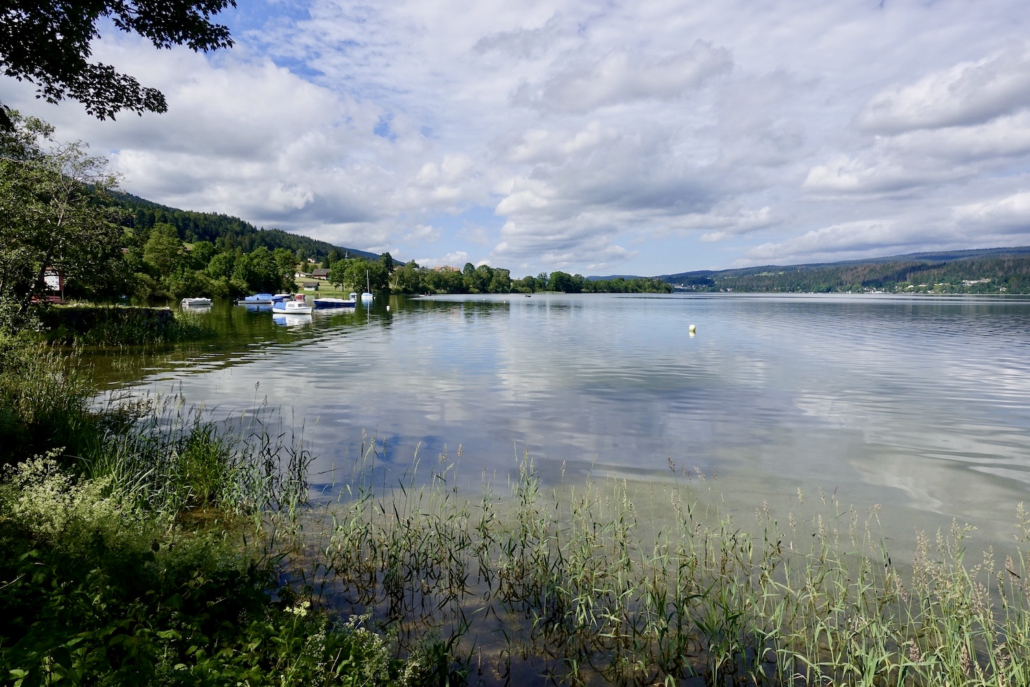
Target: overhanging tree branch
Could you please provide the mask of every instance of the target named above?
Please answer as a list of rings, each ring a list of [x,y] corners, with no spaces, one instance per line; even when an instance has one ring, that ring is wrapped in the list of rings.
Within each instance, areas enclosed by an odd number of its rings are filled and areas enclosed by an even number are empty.
[[[147,38],[159,50],[184,45],[195,51],[207,51],[231,47],[233,43],[228,27],[211,22],[213,16],[227,7],[235,7],[235,0],[9,0],[0,4],[0,67],[4,75],[37,84],[37,97],[55,103],[67,97],[81,102],[89,114],[103,120],[123,110],[138,113],[167,111],[167,103],[162,93],[156,89],[143,86],[132,76],[120,73],[109,65],[90,62],[92,41],[100,37],[97,23],[106,17],[120,30]],[[12,123],[6,111],[0,111],[0,125],[10,131]]]

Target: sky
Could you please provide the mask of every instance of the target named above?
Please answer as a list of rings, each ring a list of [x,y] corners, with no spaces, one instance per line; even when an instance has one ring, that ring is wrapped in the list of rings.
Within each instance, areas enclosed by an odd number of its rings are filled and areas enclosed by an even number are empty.
[[[237,215],[247,221],[427,265],[485,263],[521,275],[560,270],[588,275],[659,275],[692,270],[841,260],[922,251],[1030,244],[1030,15],[1026,0],[835,0],[608,1],[382,0],[369,4],[337,0],[238,0],[238,8],[219,14],[237,42],[231,50],[199,55],[184,48],[159,51],[141,39],[104,26],[93,57],[164,91],[170,111],[99,122],[71,100],[56,106],[35,99],[33,87],[0,77],[0,101],[55,124],[60,139],[83,139],[119,173],[123,190],[172,207]]]

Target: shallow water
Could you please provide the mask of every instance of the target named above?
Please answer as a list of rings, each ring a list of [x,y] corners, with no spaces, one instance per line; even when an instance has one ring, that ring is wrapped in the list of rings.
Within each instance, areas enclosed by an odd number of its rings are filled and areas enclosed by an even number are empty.
[[[387,444],[384,466],[408,467],[418,446],[423,459],[460,452],[461,477],[477,485],[484,474],[503,479],[527,449],[545,480],[576,479],[588,475],[667,480],[670,462],[717,475],[730,508],[750,511],[764,500],[786,503],[799,487],[809,494],[820,488],[862,508],[883,503],[888,535],[911,540],[912,528],[945,526],[954,518],[975,524],[991,539],[1009,539],[1016,505],[1026,497],[1030,480],[1030,300],[875,296],[713,296],[515,295],[500,297],[394,298],[373,308],[275,323],[271,314],[218,303],[205,317],[222,333],[218,340],[141,354],[112,351],[92,357],[98,379],[111,387],[166,391],[175,386],[190,402],[206,404],[216,415],[270,404],[303,426],[323,481],[336,481],[332,469],[347,470],[360,452],[363,432]]]

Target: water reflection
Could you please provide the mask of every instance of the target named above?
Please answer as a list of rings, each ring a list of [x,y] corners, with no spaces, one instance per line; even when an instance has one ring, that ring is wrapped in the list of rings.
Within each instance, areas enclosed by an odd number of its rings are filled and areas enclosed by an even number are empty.
[[[280,326],[295,327],[312,324],[314,318],[309,314],[275,314],[272,318],[273,323]]]
[[[905,525],[938,523],[955,516],[1001,533],[1030,482],[1030,303],[1013,299],[856,297],[693,297],[537,296],[392,299],[354,310],[318,312],[298,326],[277,326],[271,316],[217,303],[206,316],[221,333],[219,340],[127,357],[117,354],[94,356],[98,376],[114,386],[130,383],[157,390],[179,381],[189,401],[240,408],[260,396],[306,420],[305,433],[325,470],[356,458],[364,431],[387,442],[386,464],[408,465],[417,447],[425,456],[462,449],[466,479],[477,483],[483,473],[504,475],[524,449],[530,450],[544,474],[556,474],[563,461],[571,474],[614,474],[637,479],[665,474],[669,460],[719,474],[731,496],[744,506],[794,493],[799,485],[847,491],[846,500],[860,504],[884,503]],[[697,324],[697,337],[689,337],[688,325]]]

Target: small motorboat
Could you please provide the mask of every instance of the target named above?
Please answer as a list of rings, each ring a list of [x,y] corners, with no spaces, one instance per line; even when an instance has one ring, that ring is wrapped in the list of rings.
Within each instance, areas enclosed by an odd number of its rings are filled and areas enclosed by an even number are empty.
[[[209,298],[197,297],[195,298],[183,298],[180,304],[183,307],[193,308],[204,307],[210,307],[213,301]]]
[[[325,298],[317,298],[313,300],[313,305],[316,310],[347,308],[352,308],[356,307],[356,298],[347,299],[329,297]]]
[[[244,298],[240,303],[246,305],[264,305],[273,303],[274,297],[272,294],[264,293],[259,293]]]
[[[308,315],[314,309],[305,302],[301,300],[295,300],[291,301],[285,300],[273,303],[273,313],[279,315],[283,314],[292,315]]]

